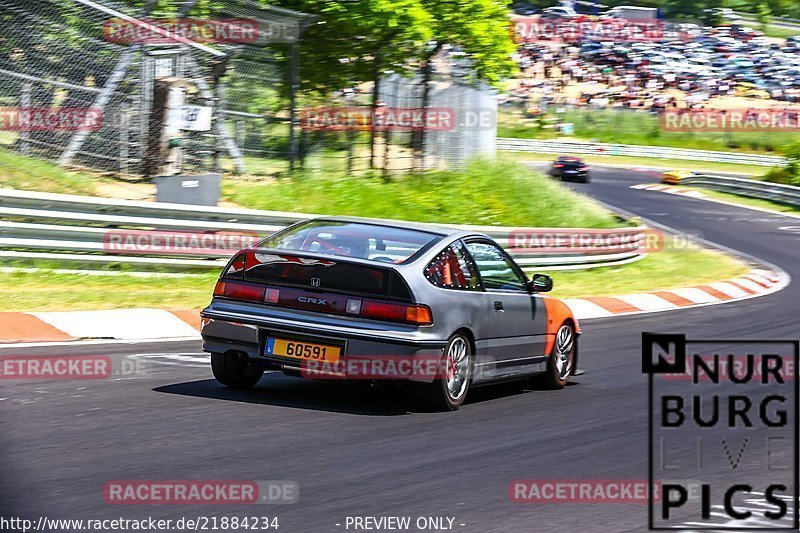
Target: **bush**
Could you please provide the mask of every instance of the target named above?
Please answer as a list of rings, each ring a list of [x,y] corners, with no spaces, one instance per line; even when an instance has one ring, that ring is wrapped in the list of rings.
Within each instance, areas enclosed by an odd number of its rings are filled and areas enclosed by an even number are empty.
[[[792,184],[793,179],[787,168],[775,167],[769,170],[763,177],[764,181],[782,184]]]
[[[785,155],[788,161],[785,170],[789,177],[789,184],[800,186],[800,141],[788,146],[785,150]]]
[[[438,170],[395,176],[387,182],[376,176],[349,176],[327,169],[299,174],[287,180],[255,184],[229,180],[224,185],[225,198],[245,207],[273,210],[295,210],[314,213],[387,218],[440,223],[518,226],[611,228],[623,225],[605,208],[524,165],[504,160],[495,161],[476,159],[460,170]]]

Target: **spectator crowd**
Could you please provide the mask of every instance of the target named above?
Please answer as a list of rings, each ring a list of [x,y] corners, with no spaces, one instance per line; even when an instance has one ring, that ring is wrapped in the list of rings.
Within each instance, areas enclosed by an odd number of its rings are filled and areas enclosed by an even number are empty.
[[[768,39],[750,28],[735,25],[712,28],[688,24],[668,25],[656,37],[651,33],[639,40],[614,40],[612,35],[605,41],[570,33],[570,39],[559,39],[518,36],[520,43],[516,58],[523,75],[503,98],[506,104],[518,104],[534,115],[551,104],[561,105],[590,106],[601,108],[618,107],[658,111],[667,107],[694,108],[708,106],[710,100],[722,97],[742,97],[761,100],[771,100],[777,105],[800,102],[800,37],[791,37],[784,43]]]

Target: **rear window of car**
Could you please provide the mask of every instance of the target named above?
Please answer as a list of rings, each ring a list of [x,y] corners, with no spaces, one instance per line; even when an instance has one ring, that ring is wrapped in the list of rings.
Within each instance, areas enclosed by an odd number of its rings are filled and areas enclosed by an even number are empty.
[[[319,220],[299,224],[277,233],[260,241],[256,246],[282,250],[303,251],[341,257],[349,257],[396,264],[403,263],[427,246],[441,237],[427,231],[352,222]]]
[[[453,245],[449,246],[433,259],[424,270],[425,277],[432,284],[441,288],[476,291],[481,289],[479,279],[476,268],[468,254],[466,254],[463,245],[460,241],[456,241]]]

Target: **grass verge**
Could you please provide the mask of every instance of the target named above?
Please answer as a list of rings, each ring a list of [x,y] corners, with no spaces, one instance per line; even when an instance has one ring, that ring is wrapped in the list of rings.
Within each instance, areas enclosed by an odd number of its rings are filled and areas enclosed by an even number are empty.
[[[4,149],[0,149],[0,187],[32,191],[86,195],[94,195],[100,178],[84,173],[65,170],[52,163],[19,155]]]
[[[291,178],[283,178],[263,183],[228,181],[223,188],[225,199],[249,208],[385,218],[437,223],[516,226],[608,228],[621,224],[604,208],[531,170],[511,161],[494,162],[478,160],[470,163],[464,171],[430,171],[385,179],[370,176],[348,177],[327,175],[323,172],[313,172]]]
[[[210,300],[217,274],[213,273],[182,277],[136,277],[124,274],[113,276],[92,276],[41,271],[4,273],[0,281],[0,297],[3,311],[54,311],[148,307],[184,309],[205,307]],[[554,296],[565,298],[614,295],[690,286],[733,278],[749,271],[749,267],[735,259],[717,252],[703,249],[679,249],[669,241],[663,251],[652,254],[640,261],[625,265],[577,271],[558,271],[548,272],[555,280]]]
[[[604,228],[618,227],[622,224],[606,209],[558,184],[510,160],[497,161],[475,160],[462,171],[432,171],[399,175],[386,178],[370,175],[351,176],[334,165],[341,164],[340,160],[290,177],[268,178],[226,176],[223,185],[223,199],[247,208],[327,214],[387,218],[416,221],[459,224]],[[101,195],[108,180],[86,173],[66,171],[52,163],[25,157],[0,148],[0,187],[47,192]]]
[[[491,225],[606,228],[621,225],[608,211],[589,200],[517,163],[514,159],[533,160],[533,154],[516,154],[497,162],[474,161],[463,171],[433,171],[385,179],[370,176],[346,177],[337,172],[311,171],[294,177],[263,180],[225,180],[224,197],[245,207],[265,209],[404,219],[425,222],[460,223]],[[0,295],[3,311],[81,310],[144,307],[171,308],[200,308],[208,303],[217,272],[187,277],[155,276],[145,278],[124,274],[113,276],[92,276],[43,270],[39,272],[6,272],[0,280]],[[608,295],[700,284],[736,276],[745,272],[747,267],[721,254],[700,250],[685,251],[669,248],[634,264],[581,271],[554,272],[557,296],[566,297]],[[102,179],[88,174],[65,171],[54,165],[0,150],[0,186],[42,191],[87,194],[96,194]],[[617,162],[632,158],[606,158]],[[669,168],[680,168],[670,160]]]
[[[674,241],[668,239],[663,250],[657,253],[652,253],[642,260],[625,265],[586,270],[545,272],[554,278],[554,296],[562,298],[577,298],[591,296],[609,296],[693,286],[730,279],[747,273],[751,268],[735,258],[713,250],[698,247],[690,248],[676,247]]]
[[[792,132],[753,131],[749,132],[713,132],[667,131],[662,128],[659,116],[651,113],[612,109],[572,109],[558,115],[562,122],[574,124],[574,132],[570,136],[585,141],[594,142],[653,146],[720,151],[770,154],[779,153],[788,145],[796,141],[796,134]],[[536,120],[524,117],[517,113],[503,112],[498,117],[498,137],[549,139],[557,138],[552,129],[539,129]]]
[[[0,280],[0,311],[63,311],[135,308],[144,307],[186,309],[203,307],[209,303],[218,273],[210,273],[197,276],[176,277],[170,276],[141,277],[128,275],[102,276],[78,274],[63,274],[45,270],[38,272],[5,272]]]
[[[701,192],[712,199],[731,203],[746,206],[769,210],[781,213],[800,215],[800,207],[783,204],[776,202],[742,196],[730,193],[716,191],[703,188],[691,188]]]

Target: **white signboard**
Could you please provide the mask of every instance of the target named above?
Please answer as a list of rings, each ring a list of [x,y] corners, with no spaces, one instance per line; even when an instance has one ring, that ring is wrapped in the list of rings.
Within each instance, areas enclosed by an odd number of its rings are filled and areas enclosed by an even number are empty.
[[[181,130],[196,131],[206,131],[211,129],[212,107],[207,106],[189,105],[180,105],[172,109],[169,115],[169,127],[176,128]]]

